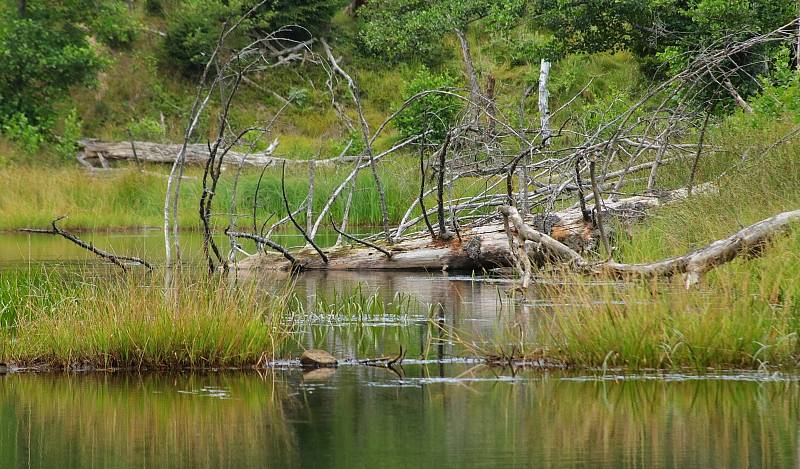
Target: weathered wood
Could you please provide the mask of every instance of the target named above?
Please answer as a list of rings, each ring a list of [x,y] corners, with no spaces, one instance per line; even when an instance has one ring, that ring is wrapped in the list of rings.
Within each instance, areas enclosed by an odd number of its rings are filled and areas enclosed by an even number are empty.
[[[469,236],[462,235],[462,242],[455,238],[448,242],[432,240],[426,235],[402,241],[385,248],[392,253],[391,259],[371,248],[352,247],[346,246],[336,248],[326,249],[328,260],[326,265],[310,248],[292,254],[303,262],[305,270],[407,270],[420,271],[467,270],[509,266],[507,238],[500,225],[469,231]],[[238,264],[239,269],[290,270],[291,264],[273,253],[264,253],[244,260]]]
[[[728,237],[715,241],[704,247],[684,255],[651,263],[635,264],[625,264],[608,261],[596,264],[591,264],[575,251],[562,243],[538,231],[527,225],[514,207],[503,206],[498,209],[512,223],[517,234],[522,240],[536,243],[538,247],[552,258],[566,262],[580,272],[585,273],[615,276],[668,277],[683,274],[686,288],[690,288],[698,283],[703,274],[744,254],[754,254],[775,235],[787,229],[791,224],[800,222],[800,210],[784,212],[749,226]],[[526,278],[531,274],[525,270],[522,278]]]
[[[73,234],[59,227],[57,223],[67,217],[62,216],[51,221],[51,229],[44,229],[22,228],[19,232],[40,234],[57,235],[66,239],[78,246],[98,256],[111,262],[119,267],[124,271],[128,270],[123,262],[129,262],[144,266],[151,272],[155,269],[152,264],[140,258],[131,256],[122,256],[97,248],[91,243],[87,243]]]
[[[79,142],[79,149],[78,158],[84,166],[96,167],[104,161],[136,161],[136,156],[142,162],[161,164],[173,164],[181,149],[181,144],[163,144],[148,142],[116,142],[87,139]],[[248,154],[231,151],[225,155],[225,165],[240,165],[261,167],[270,166],[278,166],[285,162],[289,165],[308,165],[308,161],[283,158],[272,156],[277,145],[277,140],[266,151]],[[185,163],[189,165],[204,165],[210,156],[208,145],[204,144],[189,144],[186,149]],[[357,157],[343,156],[335,158],[315,160],[316,167],[326,167],[354,162]],[[134,146],[136,150],[135,156],[133,150]]]
[[[305,249],[292,254],[305,270],[460,270],[487,269],[514,265],[514,260],[502,222],[499,222],[461,231],[461,239],[455,238],[449,241],[434,240],[424,233],[384,248],[393,254],[390,258],[370,248],[343,246],[323,249],[329,259],[326,265],[312,249]],[[536,230],[571,249],[576,245],[578,253],[595,242],[595,230],[583,220],[583,216],[579,209],[571,209],[561,212],[555,212],[546,218],[539,216],[528,218],[523,224],[531,224],[535,230],[536,224],[544,221],[546,229]],[[637,196],[614,202],[609,200],[604,202],[606,221],[614,220],[618,223],[631,223],[644,217],[647,211],[668,202],[685,198],[687,192],[683,189],[666,193],[659,197]],[[239,269],[290,270],[293,264],[274,253],[262,253],[237,263]]]
[[[718,266],[731,261],[741,255],[757,253],[759,249],[775,235],[787,229],[791,224],[800,222],[800,209],[781,213],[749,226],[726,238],[718,240],[706,246],[685,255],[647,264],[623,264],[611,262],[602,264],[597,268],[600,273],[618,275],[633,275],[649,277],[669,277],[683,273],[685,286],[689,288],[699,282],[702,275]]]

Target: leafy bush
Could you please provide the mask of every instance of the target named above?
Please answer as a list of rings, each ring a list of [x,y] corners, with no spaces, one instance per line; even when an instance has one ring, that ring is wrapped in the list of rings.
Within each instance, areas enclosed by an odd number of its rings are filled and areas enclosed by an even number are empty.
[[[145,117],[131,122],[129,129],[131,137],[135,140],[160,142],[164,140],[165,136],[165,130],[156,119]]]
[[[0,9],[0,97],[0,119],[20,122],[16,114],[24,114],[27,124],[46,127],[52,122],[54,105],[65,97],[70,86],[92,82],[97,71],[104,63],[89,44],[84,24],[92,19],[95,12],[93,2],[78,0],[50,2],[28,0],[25,16],[20,17],[15,9]]]
[[[220,2],[203,0],[186,2],[169,20],[164,44],[168,57],[187,74],[201,72],[209,59],[208,55],[214,49],[221,33],[221,27],[230,13],[229,8]]]
[[[249,12],[252,8],[255,2],[244,0],[232,0],[225,2],[218,0],[188,0],[182,8],[169,19],[165,46],[168,57],[185,72],[190,74],[200,72],[208,60],[210,52],[214,49],[222,31],[222,26],[226,21],[230,24]],[[307,32],[316,33],[326,26],[337,9],[342,6],[342,0],[270,0],[242,22],[239,32],[245,36],[262,37],[282,27],[295,25],[299,28],[289,28],[284,31],[284,36],[295,38],[308,36]]]
[[[27,117],[23,114],[17,113],[5,119],[0,125],[0,130],[2,130],[2,134],[18,144],[21,149],[28,154],[33,154],[37,152],[45,140],[43,133],[41,128],[30,123]]]
[[[289,90],[287,97],[293,104],[300,108],[304,108],[309,102],[310,95],[308,89],[302,87],[298,88],[294,87]]]
[[[74,158],[77,150],[77,143],[82,137],[81,122],[75,109],[73,109],[64,117],[63,128],[61,134],[55,146],[55,150],[57,155],[64,160],[70,160]]]
[[[633,52],[639,59],[643,69],[652,75],[673,74],[694,57],[708,47],[717,48],[777,29],[795,19],[797,13],[795,0],[696,0],[689,2],[682,0],[590,0],[579,2],[568,0],[550,0],[536,3],[537,23],[554,33],[553,43],[556,49],[572,53],[626,50]],[[780,45],[777,41],[734,54],[722,74],[727,73],[740,94],[748,97],[759,91],[752,77],[764,73],[763,58],[769,57]],[[706,92],[698,97],[701,102],[717,96],[727,97],[728,93],[711,80],[702,87]]]
[[[462,102],[459,98],[438,93],[431,93],[415,100],[396,118],[395,125],[404,139],[431,130],[430,134],[426,137],[428,141],[439,142],[443,140],[446,134],[455,122],[463,106]],[[459,86],[458,80],[446,74],[438,75],[433,74],[426,68],[421,68],[406,87],[403,96],[405,102],[413,96],[424,91],[449,88]]]
[[[140,26],[122,2],[105,2],[101,4],[92,26],[93,31],[99,40],[113,48],[121,48],[129,46],[136,38],[138,34]]]

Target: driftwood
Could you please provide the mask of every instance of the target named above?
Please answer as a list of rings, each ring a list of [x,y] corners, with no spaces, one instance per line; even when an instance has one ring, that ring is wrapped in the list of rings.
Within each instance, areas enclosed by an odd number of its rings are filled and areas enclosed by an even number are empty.
[[[461,238],[454,238],[448,241],[433,239],[426,233],[412,237],[384,248],[392,257],[379,253],[372,247],[354,247],[346,246],[323,249],[328,259],[327,263],[321,261],[315,251],[307,249],[292,254],[305,269],[312,270],[478,270],[512,266],[514,257],[510,250],[506,231],[501,221],[461,231]],[[534,231],[548,236],[580,257],[579,253],[596,244],[597,238],[596,230],[586,221],[580,209],[571,209],[560,212],[556,212],[546,217],[539,216],[529,217],[524,224],[541,228]],[[677,190],[664,193],[661,197],[649,196],[638,196],[615,201],[607,200],[602,204],[607,222],[614,221],[619,224],[629,224],[643,218],[650,209],[686,197],[686,190]],[[253,256],[238,263],[239,269],[290,270],[293,264],[273,253],[264,253]],[[708,186],[698,186],[696,192],[702,189],[708,190]]]
[[[86,167],[93,168],[100,166],[107,166],[109,161],[135,161],[160,164],[173,164],[181,149],[181,144],[161,144],[149,142],[114,142],[89,139],[79,142],[78,160]],[[285,162],[289,165],[308,165],[308,160],[297,160],[272,156],[277,146],[277,139],[266,151],[249,154],[230,151],[225,155],[225,164],[261,167],[270,166],[278,166]],[[185,163],[191,165],[205,165],[210,156],[208,144],[187,144],[185,159]],[[329,167],[341,164],[351,163],[358,158],[350,156],[341,156],[333,158],[318,160],[314,161],[317,167]],[[133,149],[137,149],[135,155]]]
[[[775,235],[785,230],[792,224],[800,221],[800,210],[784,212],[749,226],[728,237],[716,241],[704,247],[684,255],[646,264],[624,264],[609,261],[593,264],[584,259],[581,255],[562,243],[528,226],[514,207],[502,206],[499,211],[509,219],[522,243],[529,241],[534,243],[553,258],[558,258],[582,273],[616,276],[669,277],[683,274],[686,289],[696,285],[703,274],[742,255],[755,254]],[[529,272],[522,272],[526,277]]]
[[[96,255],[101,258],[109,261],[119,267],[125,272],[127,268],[124,262],[129,262],[141,265],[145,267],[150,271],[154,271],[154,266],[148,262],[138,257],[116,255],[98,248],[91,243],[87,243],[68,231],[64,230],[57,225],[59,221],[63,220],[67,216],[62,216],[51,221],[51,228],[47,229],[21,228],[19,232],[38,234],[57,235],[66,239],[78,246]]]

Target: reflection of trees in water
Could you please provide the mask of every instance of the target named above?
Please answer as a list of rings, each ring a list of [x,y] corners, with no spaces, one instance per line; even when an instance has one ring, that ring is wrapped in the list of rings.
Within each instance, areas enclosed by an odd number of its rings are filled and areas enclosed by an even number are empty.
[[[311,413],[318,411],[329,415],[329,422],[303,426],[299,452],[309,458],[319,450],[325,455],[326,467],[405,467],[419,463],[426,467],[529,467],[765,467],[791,466],[796,448],[800,391],[796,383],[690,382],[628,382],[610,383],[564,381],[533,375],[534,381],[513,384],[492,382],[429,384],[408,388],[342,386],[335,392],[310,398]],[[426,367],[405,367],[407,380],[438,375],[437,364]],[[358,370],[364,380],[373,379],[385,370]],[[493,376],[488,371],[476,376]]]
[[[264,461],[277,460],[289,462],[295,458],[296,442],[285,418],[286,407],[291,405],[286,383],[267,377],[260,379],[256,374],[158,375],[131,375],[125,374],[31,375],[3,376],[0,392],[0,467],[22,467],[30,462],[30,467],[261,467]]]
[[[30,452],[31,467],[186,467],[289,467],[293,466],[362,467],[454,466],[589,467],[770,467],[789,466],[795,461],[800,413],[800,383],[709,381],[664,382],[660,381],[581,382],[560,380],[558,376],[529,373],[530,381],[513,383],[490,382],[430,383],[412,387],[368,386],[367,382],[398,383],[390,371],[378,368],[342,367],[320,383],[297,388],[295,372],[261,378],[254,373],[192,376],[180,375],[13,375],[0,378],[0,468],[26,466]],[[438,364],[405,367],[405,383],[439,374]],[[231,399],[216,399],[213,392],[228,388]],[[493,377],[490,371],[475,370],[466,377]],[[447,375],[461,374],[465,368],[446,369]],[[199,394],[180,394],[178,390],[194,391]]]

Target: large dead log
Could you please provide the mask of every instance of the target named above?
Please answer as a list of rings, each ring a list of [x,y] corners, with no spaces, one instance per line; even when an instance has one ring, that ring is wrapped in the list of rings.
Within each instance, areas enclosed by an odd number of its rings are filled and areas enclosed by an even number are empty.
[[[564,244],[528,226],[514,207],[503,206],[498,209],[509,220],[521,242],[533,242],[551,258],[558,259],[565,262],[579,271],[585,273],[616,276],[663,277],[671,277],[675,275],[683,275],[686,289],[698,283],[703,274],[742,255],[758,253],[763,246],[777,234],[786,230],[794,223],[800,222],[800,210],[784,212],[749,226],[726,238],[718,240],[704,247],[684,255],[646,264],[626,264],[609,261],[595,264],[590,263],[576,252]],[[524,271],[523,275],[527,278],[530,274]]]
[[[405,240],[383,248],[392,253],[390,257],[373,248],[344,246],[326,250],[328,262],[323,262],[317,254],[308,249],[292,254],[302,265],[304,270],[404,270],[425,271],[486,269],[510,265],[508,246],[505,233],[500,225],[494,225],[473,230],[466,236],[462,233],[462,240],[441,241],[433,240],[427,235]],[[239,263],[239,269],[289,270],[293,265],[281,257],[272,253],[257,254]]]
[[[107,167],[107,161],[131,161],[164,164],[172,164],[182,148],[180,144],[162,144],[147,142],[116,142],[87,139],[79,142],[78,160],[88,168]],[[272,156],[277,145],[277,140],[266,151],[248,154],[230,151],[225,156],[225,164],[237,166],[242,163],[247,166],[263,167],[268,166],[280,166],[284,161],[288,165],[307,165],[309,161],[289,159]],[[203,165],[209,159],[209,150],[207,144],[189,144],[186,150],[186,164],[193,165]],[[355,161],[355,157],[344,156],[316,161],[316,167],[348,163]]]
[[[460,238],[448,241],[434,240],[425,233],[383,248],[392,253],[390,257],[373,248],[344,246],[324,250],[330,262],[324,264],[316,253],[310,250],[305,250],[292,254],[305,270],[469,270],[513,266],[513,258],[502,222],[461,231]],[[596,231],[589,223],[585,222],[579,209],[560,211],[545,217],[530,217],[522,224],[536,227],[537,223],[546,225],[544,229],[532,229],[547,236],[571,251],[577,250],[571,246],[579,246],[575,256],[587,246],[596,244]],[[650,210],[663,204],[684,198],[686,190],[667,191],[661,196],[637,196],[616,201],[607,200],[604,204],[605,219],[608,223],[625,224],[640,220]],[[239,263],[239,269],[289,270],[298,267],[275,253],[266,253],[256,255]],[[549,259],[535,259],[538,264]]]

